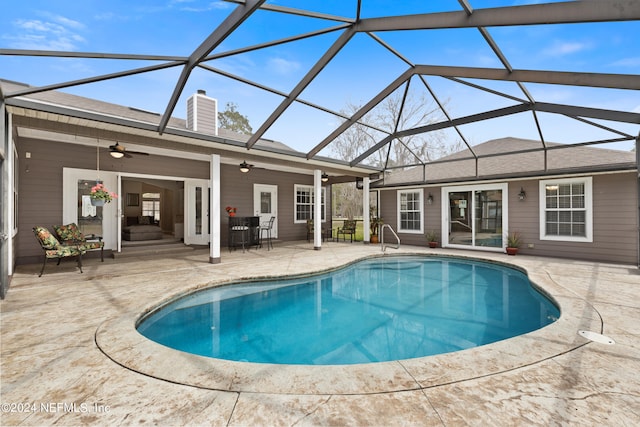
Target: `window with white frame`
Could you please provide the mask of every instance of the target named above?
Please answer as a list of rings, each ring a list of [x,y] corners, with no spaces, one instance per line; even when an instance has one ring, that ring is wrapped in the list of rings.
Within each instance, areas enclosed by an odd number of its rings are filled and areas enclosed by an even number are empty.
[[[398,231],[408,233],[423,233],[423,189],[414,189],[412,190],[401,190],[397,192],[398,204]]]
[[[160,222],[160,193],[142,193],[142,216],[152,216],[156,222]]]
[[[313,218],[314,186],[295,184],[295,223],[301,223]],[[325,221],[325,189],[324,186],[321,190],[321,221]]]
[[[540,240],[546,240],[577,241],[592,242],[592,181],[590,177],[575,179],[568,179],[546,180],[540,182]]]

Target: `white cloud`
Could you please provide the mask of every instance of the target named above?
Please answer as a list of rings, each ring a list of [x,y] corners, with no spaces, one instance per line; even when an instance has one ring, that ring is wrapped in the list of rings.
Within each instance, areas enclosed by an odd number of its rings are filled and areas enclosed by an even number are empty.
[[[576,53],[587,50],[591,47],[587,43],[574,42],[562,41],[558,41],[543,51],[545,55],[552,56],[562,56]]]
[[[13,22],[15,30],[8,34],[3,35],[3,39],[8,40],[12,48],[22,49],[53,50],[76,50],[79,44],[85,43],[84,37],[80,34],[78,30],[83,30],[85,25],[77,21],[58,15],[47,13],[42,13],[48,20],[30,19],[19,19]]]
[[[285,75],[291,74],[300,68],[300,64],[298,62],[287,60],[283,58],[271,58],[268,62],[269,69],[278,74]]]
[[[630,57],[628,58],[624,58],[614,62],[611,64],[612,66],[631,67],[636,68],[640,67],[640,57]]]

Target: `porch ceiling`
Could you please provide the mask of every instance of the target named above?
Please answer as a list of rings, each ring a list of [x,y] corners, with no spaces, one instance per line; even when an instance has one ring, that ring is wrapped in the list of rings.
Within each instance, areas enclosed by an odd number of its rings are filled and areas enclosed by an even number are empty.
[[[571,28],[574,43],[590,38],[588,33],[604,23],[611,38],[640,40],[640,2],[633,0],[591,0],[492,7],[496,2],[460,0],[434,5],[424,1],[421,6],[394,5],[380,15],[370,14],[368,0],[315,4],[289,7],[262,0],[227,0],[236,5],[188,55],[60,51],[0,48],[0,58],[63,58],[150,62],[154,65],[92,75],[78,79],[52,82],[1,93],[0,98],[17,113],[28,106],[29,97],[43,92],[85,86],[170,69],[179,70],[161,115],[152,123],[100,118],[100,114],[50,110],[49,114],[71,114],[93,123],[101,121],[107,131],[139,133],[147,139],[136,142],[148,151],[176,155],[185,151],[203,155],[218,150],[226,162],[236,162],[239,158],[289,166],[306,172],[318,167],[329,168],[333,174],[365,175],[372,171],[428,164],[438,157],[408,142],[416,135],[428,135],[422,144],[430,143],[429,136],[468,150],[475,159],[476,140],[469,127],[479,123],[500,129],[495,120],[525,118],[542,152],[556,137],[553,131],[565,125],[545,125],[548,116],[586,129],[587,140],[554,142],[581,145],[600,145],[633,141],[640,135],[640,76],[636,67],[626,68],[619,65],[638,56],[631,51],[626,58],[609,58],[610,66],[604,64],[601,56],[594,54],[588,62],[564,62],[544,68],[528,68],[518,46],[527,36],[548,44],[554,36],[531,36],[533,32],[550,33],[559,28]],[[256,131],[245,142],[208,138],[171,127],[173,113],[195,73],[200,72],[198,84],[210,80],[214,86],[222,79],[270,95]],[[299,51],[315,47],[314,58],[287,84],[275,83],[259,72],[235,73],[228,65],[230,60],[249,61],[258,54],[278,48],[292,55]],[[354,92],[355,96],[370,94],[358,107],[350,110],[339,102],[320,102],[319,92],[328,92],[336,99],[344,99],[345,82],[368,81],[367,69],[354,66],[361,61],[387,71],[384,77],[377,80],[379,89]],[[277,127],[302,127],[305,138],[314,142],[298,154],[273,152],[259,148],[260,139],[270,138],[270,129]],[[410,94],[417,90],[427,95],[435,113],[427,120],[402,126],[403,111],[409,108]],[[485,104],[473,113],[463,108],[455,112],[447,99],[460,90],[469,88],[481,95],[500,100],[495,104]],[[300,108],[329,117],[338,125],[324,134],[311,131],[314,119],[309,119],[308,132],[295,121]],[[331,151],[335,144],[356,128],[367,134],[367,144],[345,157]],[[392,128],[382,128],[371,120],[393,94],[401,98]],[[594,89],[597,95],[582,103],[559,102],[552,90]],[[376,57],[362,58],[357,54],[364,43],[377,46]],[[467,57],[481,51],[490,66],[481,66]],[[630,94],[637,102],[620,108],[609,107]],[[456,59],[446,58],[445,51],[454,47],[461,49]],[[246,42],[246,31],[254,32],[253,43]],[[296,148],[296,137],[281,142]],[[541,58],[547,53],[542,49],[529,55]],[[510,57],[517,57],[522,66],[513,66]],[[272,17],[272,25],[265,27],[264,16]],[[185,29],[176,23],[176,38]],[[291,23],[280,28],[278,18]],[[454,102],[471,104],[469,97]],[[395,153],[399,148],[404,154],[403,160]],[[502,138],[516,135],[498,134]],[[443,147],[444,155],[452,153]],[[298,25],[298,20],[311,26]]]

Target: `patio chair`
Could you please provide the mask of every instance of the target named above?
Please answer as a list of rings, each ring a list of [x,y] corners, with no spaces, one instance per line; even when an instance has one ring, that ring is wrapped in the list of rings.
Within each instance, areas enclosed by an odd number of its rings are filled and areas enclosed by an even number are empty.
[[[245,217],[229,217],[229,251],[237,246],[242,246],[243,253],[245,250],[245,246],[248,246],[249,242],[249,225]]]
[[[274,222],[275,220],[275,216],[272,216],[269,221],[266,221],[261,224],[260,229],[260,246],[262,249],[263,232],[266,232],[267,238],[267,249],[273,248],[272,238],[272,234],[271,234],[273,227]]]
[[[345,220],[342,227],[338,228],[337,231],[336,237],[338,240],[340,235],[344,236],[343,237],[343,241],[346,241],[346,235],[350,235],[350,241],[352,244],[356,229],[356,221],[354,220]]]
[[[35,236],[45,253],[43,265],[39,275],[40,278],[44,271],[48,259],[58,259],[57,265],[59,265],[62,258],[69,257],[77,257],[77,261],[81,274],[82,272],[82,254],[87,251],[80,245],[71,245],[61,244],[58,240],[46,227],[37,226],[33,228],[33,230]]]
[[[314,231],[314,222],[312,219],[308,219],[310,220],[307,220],[307,238],[308,242],[310,242],[312,235],[313,237]],[[332,232],[331,228],[330,228],[326,230],[325,229],[321,229],[321,236],[323,241],[326,241],[327,238],[331,239],[332,237],[331,231]]]
[[[83,247],[87,251],[100,249],[101,262],[104,262],[103,251],[104,253],[104,243],[101,236],[91,235],[85,236],[74,222],[66,225],[54,225],[53,229],[61,243],[67,245],[78,245]]]

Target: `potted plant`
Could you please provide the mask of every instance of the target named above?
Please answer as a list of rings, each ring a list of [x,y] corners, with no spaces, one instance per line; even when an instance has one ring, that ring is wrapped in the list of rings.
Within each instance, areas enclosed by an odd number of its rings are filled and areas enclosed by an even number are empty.
[[[438,245],[438,234],[435,230],[431,230],[426,233],[426,238],[430,248],[436,248]]]
[[[118,197],[115,193],[109,191],[101,182],[97,182],[96,185],[91,188],[90,197],[92,206],[104,206],[105,203],[110,203],[111,200]]]
[[[370,219],[370,232],[371,230],[370,241],[372,243],[378,243],[379,241],[378,237],[379,227],[383,225],[384,223],[382,218],[374,217]]]
[[[522,238],[519,232],[513,232],[512,233],[508,233],[507,238],[507,244],[506,251],[508,255],[516,255],[518,252],[518,250],[522,243]]]
[[[225,209],[229,216],[231,217],[235,217],[237,209],[236,207],[227,206]]]
[[[378,236],[379,228],[384,224],[383,219],[376,216],[375,213],[374,208],[371,208],[370,213],[370,243],[378,243],[379,241]]]

